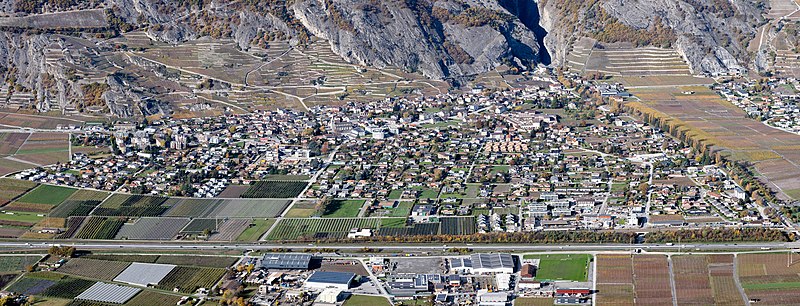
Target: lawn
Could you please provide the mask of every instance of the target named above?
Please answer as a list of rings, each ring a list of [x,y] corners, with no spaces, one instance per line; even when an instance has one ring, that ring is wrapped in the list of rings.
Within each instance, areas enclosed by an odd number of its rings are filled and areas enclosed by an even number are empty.
[[[353,295],[345,301],[343,305],[344,306],[392,306],[386,298],[378,296],[357,295]]]
[[[47,185],[41,185],[18,199],[19,202],[43,204],[56,205],[61,203],[76,191],[76,189],[64,187]]]
[[[403,191],[404,190],[393,189],[395,190],[390,191],[390,192],[387,197],[388,199],[392,199],[392,200],[396,199],[400,199],[402,195]]]
[[[391,209],[390,212],[387,216],[390,217],[407,217],[410,213],[414,203],[410,201],[400,201],[397,206]]]
[[[326,207],[322,217],[335,218],[342,218],[357,217],[359,213],[365,202],[364,200],[332,200]]]
[[[36,213],[22,212],[7,212],[5,213],[0,213],[0,220],[9,221],[13,221],[29,223],[36,223],[42,220],[45,216],[38,216],[41,215]]]
[[[256,219],[252,221],[252,225],[242,232],[236,239],[236,241],[257,241],[274,223],[276,219]]]
[[[539,280],[560,280],[583,281],[587,281],[588,266],[590,261],[590,255],[580,254],[566,254],[564,255],[525,255],[523,259],[540,259],[539,266],[536,272],[535,278]]]
[[[380,227],[385,228],[396,228],[405,227],[406,225],[406,218],[381,218],[380,221]]]

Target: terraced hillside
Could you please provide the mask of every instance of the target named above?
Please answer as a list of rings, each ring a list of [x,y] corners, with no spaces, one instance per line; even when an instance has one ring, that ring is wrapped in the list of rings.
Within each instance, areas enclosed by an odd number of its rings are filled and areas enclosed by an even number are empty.
[[[608,76],[683,76],[692,75],[689,66],[676,50],[656,47],[634,47],[628,44],[599,44],[593,39],[584,37],[574,44],[566,59],[567,65],[570,69],[585,73],[598,72]]]

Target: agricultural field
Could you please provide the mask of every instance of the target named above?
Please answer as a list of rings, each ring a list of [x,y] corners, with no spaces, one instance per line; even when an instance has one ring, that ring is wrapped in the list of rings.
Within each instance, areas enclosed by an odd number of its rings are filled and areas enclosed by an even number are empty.
[[[234,240],[239,241],[256,241],[260,239],[262,235],[268,231],[276,221],[275,219],[254,219],[248,224],[246,229]]]
[[[356,295],[352,295],[344,302],[343,306],[388,306],[393,305],[384,297],[378,296]]]
[[[658,117],[669,118],[674,125],[681,126],[694,138],[705,139],[707,143],[733,159],[752,163],[759,174],[780,190],[786,191],[800,189],[800,181],[795,178],[800,175],[800,156],[795,148],[800,147],[800,135],[790,133],[771,128],[758,121],[747,118],[744,111],[724,100],[709,88],[697,86],[687,87],[648,89],[631,89],[631,93],[640,98],[642,102],[628,102],[627,105],[643,113]],[[785,157],[781,159],[749,160],[754,156],[759,157],[770,151]],[[786,199],[791,196],[781,191],[777,196]],[[681,94],[686,90],[696,91],[693,95]],[[760,152],[755,154],[748,152]]]
[[[95,259],[73,258],[56,270],[62,273],[74,275],[87,278],[111,281],[120,273],[128,267],[129,263],[125,262],[100,260]]]
[[[43,219],[44,219],[44,215],[40,213],[25,212],[13,211],[6,211],[0,214],[0,225],[5,225],[15,227],[30,227],[34,225]]]
[[[68,277],[55,278],[49,275],[40,278],[39,274],[29,274],[19,279],[7,288],[10,291],[21,293],[27,295],[32,295],[57,298],[72,299],[93,285],[94,281]]]
[[[61,203],[73,193],[77,190],[76,189],[64,187],[48,185],[40,185],[3,208],[7,210],[29,212],[46,213]]]
[[[103,192],[87,190],[78,190],[50,212],[49,216],[65,218],[72,216],[88,216],[90,212],[104,200],[108,195],[107,193]]]
[[[16,153],[28,137],[30,135],[26,133],[0,133],[0,156],[6,156],[16,154]]]
[[[768,254],[741,254],[737,256],[738,275],[741,283],[749,299],[758,299],[760,304],[771,305],[795,305],[800,304],[800,256],[790,256],[786,253],[772,253]]]
[[[164,290],[172,290],[179,287],[179,291],[183,293],[193,293],[199,288],[212,288],[217,281],[221,279],[226,272],[224,269],[216,268],[203,268],[179,266],[175,268],[160,281],[157,288]]]
[[[132,223],[125,223],[116,234],[115,239],[146,240],[170,240],[177,236],[180,231],[191,221],[187,218],[174,218],[152,217],[142,217]]]
[[[125,219],[104,217],[89,217],[74,236],[73,238],[80,239],[113,239],[125,222]]]
[[[287,218],[280,221],[269,235],[268,240],[284,240],[307,239],[344,238],[351,229],[356,228],[377,228],[380,222],[379,218],[325,218],[303,219],[289,219]]]
[[[94,212],[93,215],[102,216],[118,216],[141,217],[150,217],[159,216],[169,208],[162,205],[167,199],[166,197],[136,195],[116,194],[105,200]]]
[[[197,218],[191,220],[184,228],[180,230],[181,233],[186,234],[198,235],[202,234],[207,231],[207,232],[212,233],[216,231],[217,227],[225,221],[225,219],[215,219],[201,218]]]
[[[591,255],[566,254],[568,255],[525,255],[523,259],[539,259],[539,265],[537,268],[535,278],[538,280],[552,280],[550,281],[561,280],[577,281],[581,282],[588,280],[588,269],[591,259]]]
[[[371,217],[405,217],[409,216],[414,204],[414,201],[398,201],[397,204],[390,208],[388,207],[382,207],[375,211],[370,214]],[[390,192],[389,199],[393,199]],[[397,198],[401,197],[398,193]]]
[[[27,127],[35,129],[55,129],[61,126],[66,126],[71,125],[78,126],[82,126],[83,122],[81,121],[70,119],[54,117],[50,117],[46,118],[42,116],[37,116],[13,113],[0,113],[0,125],[6,125],[18,127]]]
[[[9,178],[0,178],[0,205],[4,205],[8,203],[14,199],[24,194],[33,188],[37,186],[37,184],[33,182],[13,179]]]
[[[259,181],[251,184],[251,186],[240,196],[243,198],[293,198],[298,196],[309,183],[302,181]]]
[[[40,165],[48,165],[60,162],[69,162],[69,135],[64,133],[32,133],[17,151],[13,157],[18,159],[23,160]]]
[[[662,305],[672,303],[671,277],[668,264],[667,257],[662,255],[635,255],[633,259],[634,281],[634,285],[637,303],[642,303],[646,305]]]
[[[291,218],[304,218],[311,217],[318,213],[315,201],[298,201],[291,207],[284,217]]]
[[[217,228],[217,232],[211,235],[209,240],[214,241],[231,241],[235,240],[243,234],[247,230],[250,228],[250,225],[253,221],[250,219],[228,219]]]
[[[673,256],[673,270],[675,281],[677,300],[679,304],[693,303],[723,305],[742,305],[743,299],[735,283],[733,276],[733,255],[710,255],[706,256],[698,255],[688,255],[686,256]]]
[[[613,255],[601,254],[596,257],[596,274],[597,288],[598,292],[595,297],[597,305],[634,305],[633,268],[631,255]]]
[[[209,267],[207,268],[227,268],[232,266],[238,259],[234,257],[208,256],[186,256],[178,255],[174,256],[166,255],[162,255],[154,262],[161,264],[170,264],[182,266]]]
[[[525,298],[519,297],[521,298],[516,298],[514,301],[514,306],[550,306],[554,305],[554,299],[552,298]]]
[[[288,205],[289,200],[265,199],[202,199],[180,198],[171,198],[163,204],[170,207],[163,215],[173,217],[214,218],[266,218],[279,216]]]
[[[128,306],[140,306],[163,305],[177,305],[178,301],[180,301],[180,296],[173,295],[169,295],[148,290],[143,290],[138,294],[130,300],[123,305]]]
[[[9,174],[23,170],[30,169],[33,165],[15,160],[10,159],[10,157],[0,157],[0,175],[5,175]]]
[[[365,202],[364,200],[332,200],[324,209],[322,217],[333,218],[340,218],[357,217],[362,207],[364,206]]]
[[[85,221],[86,217],[68,217],[66,223],[66,229],[60,234],[55,238],[60,239],[68,239],[73,237],[77,232],[80,228],[84,221]]]
[[[441,229],[441,234],[446,235],[469,235],[473,234],[477,232],[477,226],[474,217],[440,217]]]
[[[32,265],[38,262],[42,257],[38,256],[30,255],[32,256],[0,256],[0,274],[9,273],[16,273],[25,271],[27,267]]]

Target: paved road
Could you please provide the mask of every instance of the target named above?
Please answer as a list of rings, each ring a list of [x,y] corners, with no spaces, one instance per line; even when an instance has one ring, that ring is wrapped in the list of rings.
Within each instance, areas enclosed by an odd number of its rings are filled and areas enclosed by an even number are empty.
[[[133,242],[101,241],[97,242],[89,241],[55,241],[51,242],[31,241],[16,241],[12,242],[0,242],[0,250],[7,249],[27,248],[40,249],[48,248],[54,244],[74,246],[81,249],[138,249],[161,250],[266,250],[278,248],[311,249],[360,250],[364,248],[380,249],[388,251],[407,252],[439,251],[451,248],[467,248],[477,251],[552,251],[557,252],[572,251],[576,252],[599,251],[630,251],[640,249],[647,251],[682,251],[686,252],[701,251],[735,251],[758,250],[777,250],[800,249],[800,242],[731,243],[693,243],[677,245],[655,244],[558,244],[542,245],[520,244],[384,244],[368,243],[334,244],[283,244],[261,243],[228,244],[222,243],[172,242]]]

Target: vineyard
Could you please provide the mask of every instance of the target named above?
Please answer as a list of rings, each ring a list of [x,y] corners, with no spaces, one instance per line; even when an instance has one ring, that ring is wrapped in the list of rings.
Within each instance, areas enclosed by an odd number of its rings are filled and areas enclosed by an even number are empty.
[[[44,296],[51,297],[68,299],[72,299],[93,285],[96,282],[88,280],[68,277],[58,281],[53,285],[49,287],[40,294]]]
[[[128,267],[129,263],[125,262],[78,258],[71,259],[57,270],[59,272],[78,276],[88,278],[104,280],[111,280]]]
[[[377,228],[381,220],[377,218],[317,218],[315,219],[284,219],[279,222],[274,230],[269,235],[268,240],[293,240],[301,238],[310,239],[339,238],[346,237],[348,232],[354,228]]]
[[[33,182],[18,180],[7,178],[0,178],[0,205],[4,205],[6,204],[15,198],[27,192],[33,188],[37,186],[37,184]]]
[[[41,258],[41,256],[2,256],[0,259],[0,273],[19,272],[24,271],[27,267],[32,265],[38,262]]]
[[[281,214],[283,210],[287,207],[290,201],[286,200],[246,199],[206,199],[172,198],[163,204],[170,207],[163,216],[178,217],[209,218],[234,218],[265,217],[275,217]]]
[[[122,226],[115,238],[120,239],[147,240],[169,240],[174,238],[182,228],[184,228],[190,220],[187,218],[172,218],[150,217],[144,217],[137,220],[133,223],[127,223]]]
[[[446,235],[470,235],[476,233],[477,228],[475,220],[473,217],[440,217],[441,227],[441,234]]]
[[[259,181],[251,184],[251,186],[240,196],[243,198],[293,198],[298,196],[308,184],[307,182],[299,181]]]
[[[210,237],[210,240],[215,241],[230,241],[234,240],[242,234],[248,228],[252,221],[251,219],[229,219],[221,224],[218,229],[217,232]]]
[[[85,221],[86,217],[69,217],[66,223],[66,227],[65,231],[55,237],[58,239],[68,239],[73,237],[80,227],[83,222]]]
[[[236,258],[232,257],[208,256],[176,256],[162,255],[157,259],[156,263],[165,264],[170,264],[182,266],[194,266],[198,267],[221,268],[226,268],[232,266],[236,262]]]
[[[124,219],[117,218],[97,217],[90,217],[83,223],[85,223],[78,231],[74,238],[81,239],[113,239],[125,222]]]
[[[194,234],[201,234],[206,231],[213,233],[217,228],[218,224],[221,224],[226,221],[223,219],[214,219],[199,218],[193,219],[181,230],[181,233]]]
[[[92,214],[102,216],[120,216],[143,217],[148,217],[159,216],[169,208],[161,205],[168,199],[165,197],[115,194],[102,203]]]
[[[89,190],[78,190],[54,209],[49,216],[65,218],[72,216],[88,216],[90,212],[108,196],[108,193],[104,192]]]
[[[177,305],[178,301],[180,301],[180,296],[169,295],[147,290],[144,290],[138,294],[126,303],[125,302],[125,306],[140,306],[163,305]]]
[[[177,287],[181,293],[193,293],[199,288],[212,288],[215,283],[222,278],[226,272],[224,269],[214,268],[183,267],[181,266],[174,269],[165,277],[158,284],[157,288],[164,290],[172,290]]]

